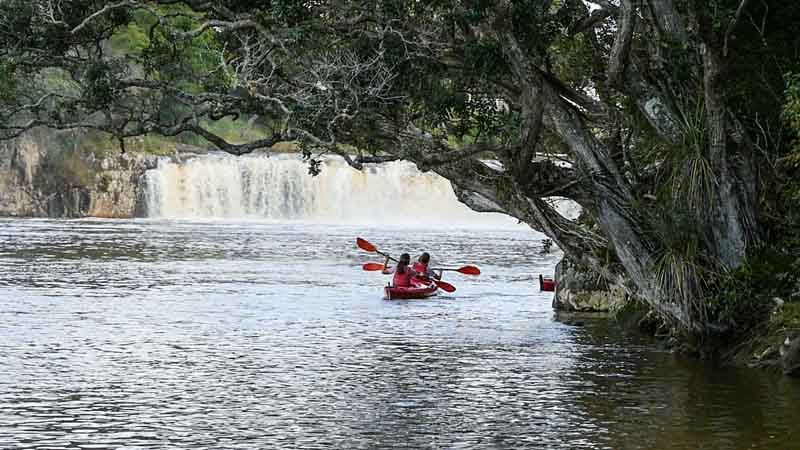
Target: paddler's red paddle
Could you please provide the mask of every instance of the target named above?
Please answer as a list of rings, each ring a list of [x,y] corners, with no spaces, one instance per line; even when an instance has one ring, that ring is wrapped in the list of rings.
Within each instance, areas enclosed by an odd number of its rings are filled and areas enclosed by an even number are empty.
[[[440,288],[445,291],[449,293],[453,292],[457,289],[453,285],[443,281],[432,278],[428,278],[425,280],[429,280],[432,281]]]
[[[379,263],[369,262],[370,263],[365,263],[362,268],[366,271],[380,271],[384,270],[385,266],[384,265]]]
[[[397,260],[389,256],[389,255],[378,250],[376,246],[365,240],[357,236],[356,242],[358,247],[365,251],[378,254],[388,258],[393,261],[397,262]]]
[[[467,265],[468,266],[463,266],[459,268],[435,268],[431,270],[438,271],[455,271],[463,274],[470,275],[480,275],[481,272],[479,268],[475,266]]]
[[[356,242],[358,247],[366,251],[371,252],[377,252],[377,249],[374,245],[367,241],[359,237],[357,237]]]

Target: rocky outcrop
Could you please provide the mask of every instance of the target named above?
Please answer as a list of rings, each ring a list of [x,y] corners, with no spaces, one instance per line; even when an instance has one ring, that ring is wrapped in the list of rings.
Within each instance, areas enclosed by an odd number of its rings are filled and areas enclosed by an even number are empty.
[[[591,272],[582,270],[565,258],[558,263],[555,270],[556,287],[552,306],[555,310],[564,311],[597,312],[605,312],[614,311],[622,307],[627,299],[626,293],[620,288],[609,287]]]
[[[133,217],[137,208],[137,201],[140,197],[141,179],[145,171],[156,167],[158,158],[154,156],[140,153],[128,153],[110,158],[104,158],[96,161],[95,189],[91,190],[90,202],[86,215],[94,217]]]
[[[780,362],[785,375],[800,376],[800,337],[792,339],[787,337],[781,346],[779,351],[780,357]]]
[[[31,139],[25,137],[13,141],[0,143],[0,215],[25,216],[40,216],[45,215],[42,203],[36,200],[36,194],[33,187],[34,177],[39,167],[42,155],[39,146]]]
[[[134,216],[140,186],[139,179],[146,170],[156,166],[158,158],[153,155],[129,152],[124,154],[118,150],[108,151],[101,155],[76,149],[66,149],[56,144],[43,133],[25,135],[15,140],[0,143],[0,216],[55,217],[86,217],[124,218]]]

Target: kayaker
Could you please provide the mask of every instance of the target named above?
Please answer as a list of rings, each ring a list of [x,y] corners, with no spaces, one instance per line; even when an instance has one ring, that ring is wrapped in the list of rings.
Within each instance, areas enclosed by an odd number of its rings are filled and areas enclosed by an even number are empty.
[[[400,257],[397,267],[389,267],[389,258],[387,255],[384,265],[385,267],[382,273],[387,274],[394,274],[392,286],[399,287],[409,287],[413,286],[411,282],[412,278],[418,274],[410,266],[410,255],[407,253],[403,253]]]
[[[435,274],[433,270],[429,269],[430,256],[428,252],[423,252],[419,257],[412,267],[414,271],[429,278],[433,277],[438,279],[441,277]]]

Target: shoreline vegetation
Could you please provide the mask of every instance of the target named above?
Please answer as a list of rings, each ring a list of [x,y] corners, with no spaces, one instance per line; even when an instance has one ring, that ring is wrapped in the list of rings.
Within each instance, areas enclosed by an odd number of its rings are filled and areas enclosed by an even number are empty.
[[[727,290],[725,294],[738,296],[729,305],[732,309],[731,314],[737,314],[740,327],[731,327],[705,339],[685,334],[645,302],[628,296],[621,290],[610,290],[609,286],[590,278],[591,273],[581,272],[579,267],[564,259],[556,267],[557,286],[552,305],[559,320],[567,324],[581,324],[585,318],[610,320],[629,331],[642,333],[654,337],[657,344],[674,352],[724,365],[763,369],[786,375],[800,376],[800,303],[796,298],[798,293],[767,284],[783,277],[759,278],[755,284],[759,287],[752,289],[741,286]],[[787,301],[783,299],[790,298],[794,301]]]
[[[324,155],[339,155],[357,171],[366,164],[405,160],[448,179],[460,201],[476,211],[504,213],[542,233],[558,247],[575,270],[558,283],[587,293],[587,304],[622,299],[614,310],[642,310],[641,324],[685,354],[798,373],[800,348],[800,147],[800,40],[800,3],[723,0],[709,3],[672,0],[604,2],[522,0],[513,2],[340,1],[210,2],[161,0],[111,3],[93,0],[44,1],[10,0],[0,3],[0,212],[19,211],[19,215],[119,217],[135,213],[137,177],[161,156],[196,148],[212,148],[238,156],[293,142],[314,176],[321,172]],[[574,200],[584,212],[576,219],[564,216],[552,206],[554,197]]]

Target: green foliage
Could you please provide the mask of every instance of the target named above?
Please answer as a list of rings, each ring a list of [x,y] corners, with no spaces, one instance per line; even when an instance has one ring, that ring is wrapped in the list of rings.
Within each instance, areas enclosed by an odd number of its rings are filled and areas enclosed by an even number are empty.
[[[641,163],[655,168],[652,187],[656,198],[649,200],[639,200],[632,206],[636,215],[644,219],[643,229],[656,249],[656,259],[653,265],[655,280],[662,291],[688,314],[698,320],[705,321],[706,311],[704,304],[706,297],[711,294],[716,279],[723,274],[716,269],[718,262],[708,258],[708,244],[711,237],[708,225],[713,209],[717,184],[717,177],[708,154],[708,135],[705,110],[702,98],[685,102],[677,108],[682,139],[678,144],[662,143],[649,133],[649,125],[645,124],[639,114],[633,113],[629,118],[642,132],[641,142],[636,156]]]
[[[698,263],[698,245],[696,239],[688,239],[677,245],[664,246],[657,259],[654,268],[657,281],[664,292],[682,303],[694,301],[701,293],[700,281],[702,268]]]
[[[216,121],[203,121],[202,124],[204,128],[232,143],[239,144],[266,138],[269,134],[262,122],[248,124],[247,120],[241,119],[235,120],[229,117],[224,118]],[[205,141],[198,140],[193,143],[200,145],[205,145]],[[192,144],[191,140],[183,139],[182,142]]]
[[[168,24],[167,28],[157,27],[151,32],[145,45],[144,41],[133,41],[136,45],[141,46],[141,57],[136,59],[143,65],[146,76],[156,80],[170,83],[181,89],[194,93],[205,92],[226,92],[230,89],[232,81],[230,74],[220,68],[220,60],[222,52],[222,44],[217,33],[211,28],[194,39],[178,38],[177,33],[188,32],[198,28],[202,23],[185,8],[177,7],[163,7],[160,11],[161,15],[160,20]],[[147,22],[155,19],[151,17],[141,17],[135,25],[139,27],[147,26]],[[130,39],[136,39],[134,34]]]
[[[62,148],[71,148],[82,155],[87,156],[91,155],[96,158],[102,158],[106,156],[120,151],[118,142],[110,135],[92,130],[84,130],[79,132],[70,134],[62,138],[63,141]]]
[[[481,39],[469,41],[465,44],[464,55],[466,70],[473,76],[488,77],[497,76],[508,71],[508,65],[503,54],[502,44],[494,39]]]
[[[641,165],[655,168],[651,184],[657,200],[638,209],[638,213],[648,217],[648,233],[660,250],[655,272],[663,289],[674,292],[686,307],[693,308],[696,317],[705,317],[706,322],[734,328],[737,333],[743,333],[763,322],[774,305],[773,296],[792,302],[792,295],[800,289],[800,266],[796,261],[800,253],[800,209],[800,183],[796,182],[800,159],[792,154],[782,157],[783,164],[771,169],[762,189],[762,225],[764,245],[750,251],[745,264],[730,274],[713,270],[719,263],[707,258],[710,226],[718,181],[709,153],[707,118],[703,98],[685,93],[703,90],[696,69],[700,64],[683,48],[673,44],[662,49],[669,64],[671,88],[676,92],[674,109],[679,113],[682,142],[678,145],[657,142],[647,134],[648,127],[640,121],[633,127],[641,132],[642,143],[634,153]],[[732,65],[740,75],[726,85],[726,94],[731,104],[754,119],[744,124],[756,138],[762,160],[773,161],[783,154],[784,130],[778,121],[775,92],[783,89],[783,80],[774,78],[778,68],[794,65],[781,52],[792,49],[766,40],[782,34],[782,29],[767,36],[757,36],[752,27],[740,27],[735,41],[729,41]],[[800,131],[800,78],[790,74],[786,78],[786,103],[783,109],[783,118],[790,127]],[[717,2],[712,16],[728,24],[737,2]],[[638,121],[635,109],[630,104],[627,120]],[[750,13],[763,13],[758,4]]]
[[[718,184],[717,177],[708,154],[709,145],[704,102],[698,99],[694,101],[694,106],[689,102],[677,109],[679,114],[682,140],[680,145],[671,147],[666,155],[670,184],[666,187],[671,193],[672,199],[677,207],[693,212],[699,221],[699,229],[703,224],[703,217],[714,205],[715,200],[714,193]]]
[[[572,86],[579,87],[586,87],[589,83],[594,71],[595,50],[584,35],[579,34],[577,35],[560,35],[553,41],[549,51],[553,68],[553,72],[559,77],[559,79]]]
[[[796,140],[800,129],[800,75],[788,72],[785,76],[785,101],[781,113],[782,118],[789,128],[787,135],[795,138],[793,152],[783,156],[779,151],[784,148],[775,144],[773,157],[781,156],[771,175],[773,183],[766,183],[762,198],[762,209],[765,245],[750,253],[746,263],[723,282],[719,289],[720,294],[710,302],[710,309],[717,321],[746,329],[758,324],[774,306],[773,298],[779,298],[787,302],[771,320],[772,325],[791,328],[800,328],[800,143]],[[779,135],[771,140],[780,143],[785,135]]]
[[[165,137],[155,134],[148,134],[138,138],[130,139],[134,141],[134,146],[130,142],[126,145],[134,151],[140,151],[145,153],[163,156],[174,154],[177,147],[177,144],[181,142],[179,139]]]
[[[794,301],[789,303],[785,303],[782,308],[777,311],[775,317],[771,320],[778,328],[800,330],[800,301]]]
[[[18,80],[13,59],[0,59],[0,103],[9,102],[13,101],[13,100],[17,94],[19,80]]]
[[[788,157],[786,162],[796,167],[800,167],[800,73],[789,73],[785,75],[786,81],[786,88],[785,92],[786,102],[783,108],[782,116],[790,128],[794,136],[794,143],[793,147],[796,152]]]
[[[775,306],[773,299],[777,297],[785,301],[794,302],[800,301],[798,294],[800,287],[800,263],[797,258],[797,248],[790,251],[770,246],[765,246],[749,256],[745,264],[727,277],[719,287],[719,294],[710,299],[708,303],[709,317],[713,322],[735,327],[738,332],[744,332],[764,321],[767,315]]]
[[[146,25],[149,21],[149,17],[140,14],[136,14],[137,20],[126,25],[127,26],[116,33],[112,36],[109,42],[113,50],[119,55],[126,55],[136,57],[141,57],[150,43]]]
[[[774,155],[784,150],[781,142],[784,138],[780,124],[781,105],[785,102],[785,89],[796,83],[787,73],[800,73],[800,59],[797,52],[800,47],[800,35],[797,31],[797,24],[800,19],[800,2],[787,1],[785,2],[751,2],[736,29],[736,38],[729,41],[729,71],[739,75],[727,79],[727,92],[729,105],[742,116],[748,116],[752,120],[745,123],[756,138],[760,137],[765,129],[779,135],[763,148]],[[734,14],[739,2],[732,0],[725,0],[723,13],[726,19]],[[747,26],[748,17],[761,22],[758,26]]]
[[[270,9],[269,11],[273,17],[288,25],[296,25],[308,19],[310,13],[309,8],[309,2],[302,0],[272,0],[270,3]],[[251,2],[255,5],[259,2]]]
[[[762,195],[762,207],[763,245],[749,253],[746,263],[728,277],[724,279],[718,288],[719,295],[710,301],[709,310],[718,322],[734,325],[743,330],[749,329],[767,318],[766,314],[774,307],[773,299],[779,298],[787,302],[771,320],[772,325],[800,327],[800,237],[800,156],[797,147],[794,152],[780,158],[770,174],[770,182],[765,183]],[[800,77],[788,74],[787,79],[786,100],[782,113],[784,119],[794,133],[800,129]],[[779,151],[785,147],[777,145],[771,149],[774,153],[771,157],[781,156]],[[780,143],[784,136],[779,135],[772,140]]]
[[[701,319],[705,316],[703,302],[709,290],[710,285],[719,274],[714,270],[715,264],[706,258],[705,233],[699,225],[694,211],[679,206],[670,199],[647,206],[648,211],[641,213],[646,220],[645,230],[657,248],[653,269],[654,278],[663,294],[696,319]]]
[[[125,71],[127,66],[120,61],[115,61],[99,60],[85,68],[83,76],[86,82],[84,89],[83,95],[85,103],[91,108],[102,109],[115,102],[119,97],[120,92],[117,80],[119,79],[121,73]]]

